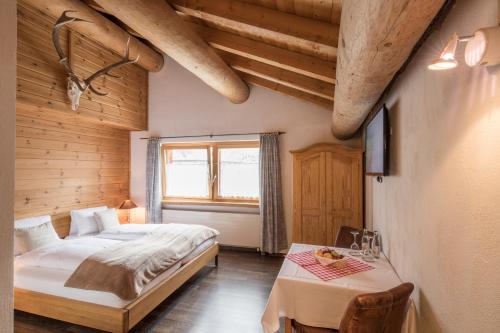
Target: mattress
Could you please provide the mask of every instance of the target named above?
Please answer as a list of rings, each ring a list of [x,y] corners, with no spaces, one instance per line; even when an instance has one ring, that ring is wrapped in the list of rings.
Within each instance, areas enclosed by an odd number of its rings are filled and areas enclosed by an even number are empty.
[[[135,300],[124,300],[111,293],[63,287],[73,271],[55,268],[30,266],[23,265],[22,260],[16,257],[14,268],[14,287],[18,288],[86,302],[118,308],[124,308]],[[176,272],[177,270],[203,252],[216,242],[214,237],[202,243],[188,255],[146,285],[141,295],[150,290]]]

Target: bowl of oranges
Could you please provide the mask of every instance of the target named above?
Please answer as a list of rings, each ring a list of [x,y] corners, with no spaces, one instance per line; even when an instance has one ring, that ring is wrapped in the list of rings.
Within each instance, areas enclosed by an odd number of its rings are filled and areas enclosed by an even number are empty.
[[[333,249],[327,248],[324,248],[313,251],[313,255],[318,262],[323,266],[329,266],[337,268],[342,268],[347,266],[347,257],[337,252]]]

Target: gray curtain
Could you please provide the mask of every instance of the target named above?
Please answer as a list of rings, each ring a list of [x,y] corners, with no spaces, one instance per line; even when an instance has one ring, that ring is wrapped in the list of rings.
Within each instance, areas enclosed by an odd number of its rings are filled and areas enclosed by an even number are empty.
[[[285,225],[283,208],[280,159],[279,148],[279,134],[275,133],[261,135],[260,140],[260,214],[262,223],[261,248],[261,253],[277,253],[287,248],[286,225]]]
[[[150,138],[148,141],[146,171],[146,223],[158,224],[162,223],[162,203],[160,181],[161,174],[160,173],[160,138]]]

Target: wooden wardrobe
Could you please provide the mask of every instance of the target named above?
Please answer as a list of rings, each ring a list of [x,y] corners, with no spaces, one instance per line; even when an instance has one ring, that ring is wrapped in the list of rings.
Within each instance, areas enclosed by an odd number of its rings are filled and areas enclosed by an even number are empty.
[[[293,201],[294,207],[293,242],[300,243],[323,245],[333,245],[341,225],[346,225],[362,229],[363,225],[363,166],[362,161],[363,153],[361,149],[350,148],[342,145],[323,143],[319,143],[303,149],[292,151],[293,157]]]

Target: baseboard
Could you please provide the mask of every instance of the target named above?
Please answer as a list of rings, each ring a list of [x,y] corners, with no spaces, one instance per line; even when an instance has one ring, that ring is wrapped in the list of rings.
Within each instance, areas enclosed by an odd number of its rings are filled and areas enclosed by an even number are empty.
[[[227,250],[245,252],[253,252],[257,253],[261,251],[260,250],[259,248],[249,247],[236,246],[228,245],[224,245],[220,244],[220,249],[223,250]]]

